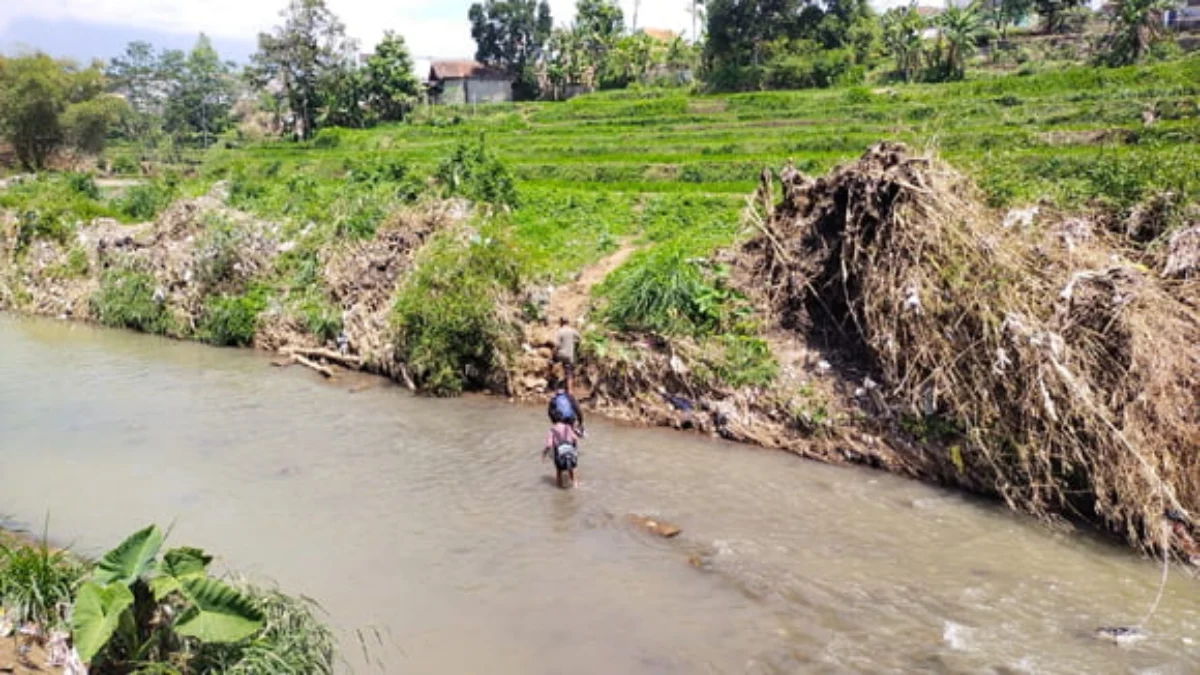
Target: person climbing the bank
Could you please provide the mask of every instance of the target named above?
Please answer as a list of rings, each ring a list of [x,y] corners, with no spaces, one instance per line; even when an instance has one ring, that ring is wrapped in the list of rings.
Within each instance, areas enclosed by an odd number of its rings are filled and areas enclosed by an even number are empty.
[[[575,434],[581,437],[585,437],[586,433],[584,429],[583,414],[576,400],[565,387],[560,386],[550,400],[548,407],[548,415],[552,424],[565,424],[571,427]]]
[[[578,343],[581,339],[580,333],[572,326],[564,315],[559,321],[560,326],[556,334],[552,367],[555,362],[562,365],[566,390],[570,392],[572,388]]]
[[[578,488],[576,473],[578,462],[578,446],[579,438],[573,426],[567,422],[559,421],[552,425],[547,435],[542,454],[543,463],[553,452],[557,486],[561,489],[565,489],[564,477],[569,478],[571,487]]]

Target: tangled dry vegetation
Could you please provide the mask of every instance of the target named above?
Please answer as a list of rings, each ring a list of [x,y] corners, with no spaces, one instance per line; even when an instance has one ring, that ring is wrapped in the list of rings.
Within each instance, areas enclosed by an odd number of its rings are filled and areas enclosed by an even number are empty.
[[[789,168],[781,172],[783,200],[769,207],[741,257],[752,281],[747,288],[782,327],[820,344],[835,345],[847,363],[858,365],[880,379],[891,426],[915,438],[913,457],[921,473],[980,492],[999,495],[1012,506],[1045,517],[1071,516],[1095,522],[1147,550],[1166,546],[1162,517],[1169,509],[1194,523],[1200,508],[1200,314],[1186,301],[1188,283],[1170,280],[1123,254],[1110,235],[1078,220],[1045,225],[1028,218],[1006,219],[984,208],[971,184],[934,158],[914,156],[902,145],[876,144],[860,160],[815,180]],[[1179,262],[1167,264],[1165,271],[1177,274]],[[768,182],[761,195],[773,195]],[[1178,260],[1180,244],[1170,247]]]

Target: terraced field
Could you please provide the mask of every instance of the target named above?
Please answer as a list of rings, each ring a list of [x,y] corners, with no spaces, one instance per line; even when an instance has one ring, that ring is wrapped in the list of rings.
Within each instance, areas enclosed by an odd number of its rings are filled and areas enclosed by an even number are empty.
[[[274,143],[214,152],[205,164],[205,175],[311,176],[313,185],[338,183],[351,165],[383,157],[404,161],[417,173],[428,171],[464,140],[482,136],[516,177],[522,203],[511,216],[517,238],[540,260],[539,271],[557,277],[613,249],[616,241],[636,233],[656,242],[670,241],[696,254],[730,240],[737,228],[737,214],[762,170],[790,159],[803,171],[816,174],[853,157],[878,140],[891,139],[933,149],[975,178],[996,207],[1041,200],[1070,210],[1098,207],[1121,211],[1152,193],[1169,190],[1195,197],[1200,189],[1200,57],[1182,61],[1114,71],[1086,68],[1026,77],[1010,76],[943,85],[919,85],[695,97],[669,91],[619,92],[589,96],[566,102],[420,111],[413,123],[366,130],[326,129],[310,144]],[[286,215],[288,208],[264,199],[256,206],[267,215]]]

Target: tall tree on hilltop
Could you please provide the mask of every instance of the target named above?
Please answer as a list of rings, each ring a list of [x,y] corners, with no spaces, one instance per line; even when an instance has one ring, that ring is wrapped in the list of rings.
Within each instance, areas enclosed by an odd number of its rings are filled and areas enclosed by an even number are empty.
[[[709,0],[706,4],[708,13],[705,58],[710,67],[759,65],[768,42],[800,36],[801,13],[807,4],[801,0]],[[818,14],[820,9],[812,7]]]
[[[1101,62],[1111,66],[1121,66],[1134,64],[1143,59],[1155,43],[1162,40],[1166,31],[1162,20],[1165,13],[1178,6],[1178,0],[1117,0],[1111,7],[1111,14],[1109,18],[1109,30],[1104,40],[1104,50],[1100,56]]]
[[[881,21],[883,42],[886,49],[894,58],[897,72],[907,81],[911,81],[919,71],[924,54],[921,34],[925,27],[925,22],[912,6],[892,8],[883,15]]]
[[[578,0],[576,7],[576,14],[573,31],[586,50],[591,65],[598,66],[603,64],[607,55],[614,47],[625,31],[624,16],[620,7],[612,0]]]
[[[200,135],[202,145],[207,148],[213,135],[227,128],[235,92],[231,63],[223,62],[206,35],[201,34],[192,50],[180,60],[167,107],[166,121],[168,130],[174,133],[195,133]]]
[[[153,44],[143,41],[135,41],[128,44],[122,55],[111,59],[106,74],[113,89],[123,95],[132,111],[126,120],[126,136],[147,145],[155,133],[161,118],[166,89],[163,78],[162,58],[154,52]]]
[[[1018,24],[1024,20],[1032,10],[1034,5],[1034,0],[986,0],[986,14],[1003,39],[1007,39],[1008,27]]]
[[[1044,32],[1052,34],[1062,32],[1064,28],[1066,16],[1069,11],[1084,4],[1084,0],[1034,0],[1034,4],[1040,17],[1042,18]]]
[[[982,18],[974,5],[962,7],[951,5],[935,19],[935,24],[940,30],[939,43],[942,47],[943,60],[940,66],[942,79],[951,80],[959,80],[964,77],[966,59],[975,51],[979,39],[983,36],[985,28]]]
[[[613,0],[578,0],[576,4],[575,25],[585,39],[608,43],[621,35],[625,29],[623,12],[618,4]]]
[[[421,93],[419,81],[413,71],[413,62],[403,37],[388,30],[367,61],[365,83],[368,101],[382,121],[399,121],[419,102]]]
[[[324,0],[289,0],[287,7],[282,11],[283,25],[276,27],[273,33],[261,33],[258,38],[258,51],[253,55],[250,76],[257,85],[264,87],[273,84],[281,89],[303,138],[310,138],[317,123],[318,111],[322,101],[321,83],[345,63],[348,55],[354,51],[354,43],[346,38],[344,25],[327,7]]]
[[[471,34],[477,45],[476,60],[487,65],[501,69],[518,80],[518,86],[522,89],[536,86],[533,67],[541,57],[553,27],[549,3],[544,0],[486,0],[470,7]]]

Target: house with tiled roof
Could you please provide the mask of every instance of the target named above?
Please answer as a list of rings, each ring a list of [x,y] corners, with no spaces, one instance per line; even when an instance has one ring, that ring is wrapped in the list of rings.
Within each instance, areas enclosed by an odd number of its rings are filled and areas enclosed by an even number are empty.
[[[453,105],[508,102],[513,100],[513,78],[502,71],[485,66],[473,60],[437,60],[431,62],[427,83],[430,99],[433,103]]]

